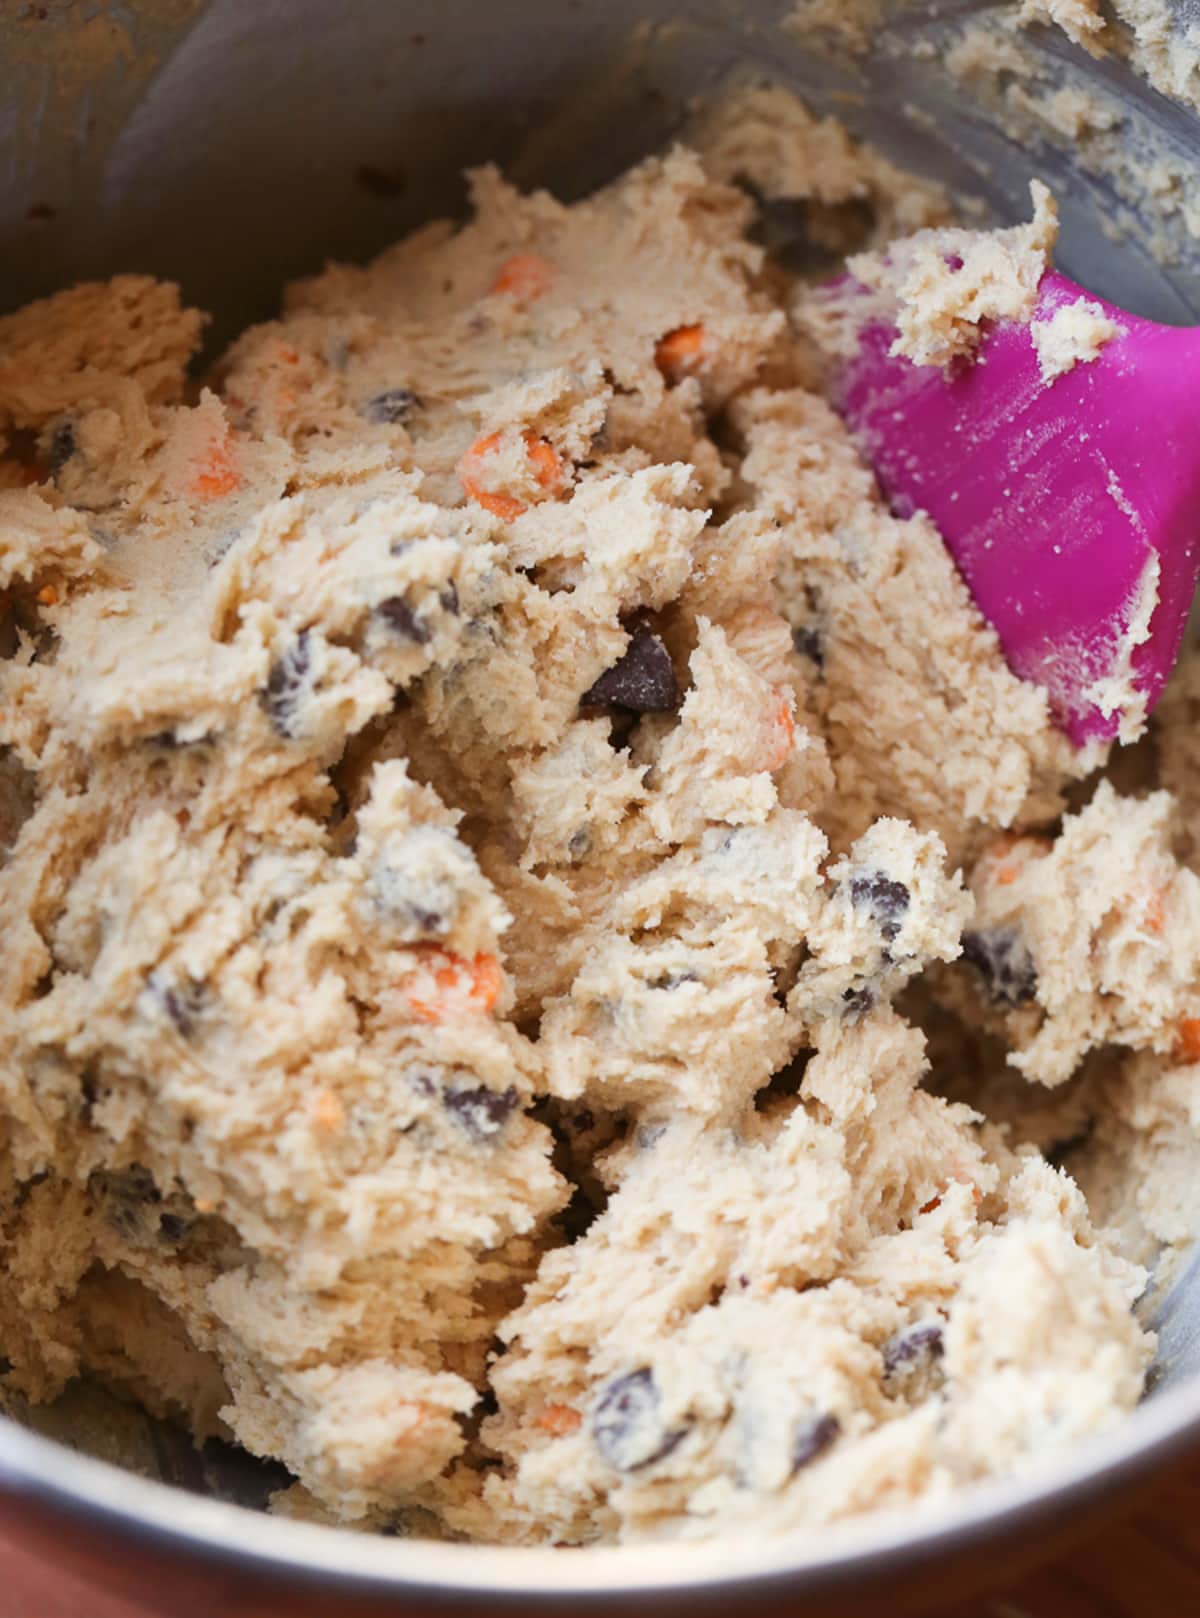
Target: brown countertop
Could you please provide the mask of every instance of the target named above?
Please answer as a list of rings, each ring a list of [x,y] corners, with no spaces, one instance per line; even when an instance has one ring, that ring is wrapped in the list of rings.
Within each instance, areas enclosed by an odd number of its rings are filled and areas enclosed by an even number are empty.
[[[928,1608],[919,1609],[920,1618],[1200,1618],[1200,1463],[1145,1491],[1131,1511],[1082,1541],[1079,1546],[994,1591],[948,1607],[939,1601],[936,1584],[931,1581]],[[149,1618],[174,1611],[181,1596],[189,1610],[196,1610],[177,1580],[160,1585],[150,1607],[96,1594],[95,1586],[30,1554],[7,1527],[0,1537],[0,1618]],[[203,1602],[204,1618],[226,1618],[226,1613],[252,1614],[254,1618],[291,1618],[293,1603],[278,1608],[266,1590],[246,1606],[231,1586],[206,1591]],[[797,1607],[796,1618],[835,1618],[836,1608]],[[738,1608],[741,1618],[753,1618],[752,1608]],[[894,1618],[881,1606],[878,1618]]]
[[[1131,1512],[1069,1552],[989,1596],[943,1608],[933,1596],[928,1618],[1200,1618],[1200,1463],[1148,1491]]]

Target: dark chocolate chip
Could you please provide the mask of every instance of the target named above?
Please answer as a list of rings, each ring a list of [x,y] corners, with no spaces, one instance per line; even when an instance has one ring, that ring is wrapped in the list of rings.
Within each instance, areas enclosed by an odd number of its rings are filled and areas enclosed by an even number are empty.
[[[366,401],[361,408],[360,414],[367,420],[376,424],[402,424],[420,404],[418,396],[407,388],[398,387],[386,390]]]
[[[474,1086],[451,1086],[446,1087],[443,1092],[443,1101],[447,1110],[472,1138],[481,1141],[491,1139],[499,1133],[519,1104],[518,1092],[511,1085],[501,1093],[482,1085]]]
[[[209,1000],[208,990],[203,983],[188,979],[170,985],[154,982],[154,987],[160,995],[164,1011],[173,1025],[182,1036],[189,1037],[194,1033],[197,1019],[201,1015]]]
[[[430,629],[402,597],[394,596],[379,602],[375,610],[397,636],[419,645],[427,644],[431,637]]]
[[[673,990],[686,983],[699,981],[697,974],[689,969],[662,973],[648,981],[648,987],[657,990]]]
[[[911,900],[910,891],[904,884],[888,877],[884,872],[876,870],[852,877],[850,884],[850,895],[853,904],[858,908],[867,910],[878,926],[882,937],[890,943],[897,937],[901,929],[902,919],[909,907]]]
[[[793,626],[792,633],[793,644],[797,653],[809,659],[819,668],[824,667],[824,651],[822,639],[818,630],[812,625]]]
[[[595,1445],[609,1465],[621,1473],[639,1470],[663,1459],[676,1448],[685,1436],[684,1429],[664,1430],[660,1413],[660,1397],[651,1368],[644,1367],[609,1380],[602,1391],[591,1416],[591,1432]]]
[[[793,1472],[797,1471],[811,1463],[832,1446],[841,1434],[841,1423],[835,1415],[825,1414],[804,1422],[797,1430],[793,1440],[791,1459]]]
[[[56,425],[50,437],[47,455],[49,467],[52,474],[57,474],[77,451],[77,443],[73,426],[70,421],[64,420]]]
[[[89,1181],[89,1190],[94,1200],[100,1204],[109,1223],[122,1237],[131,1242],[146,1243],[155,1240],[174,1247],[186,1239],[194,1224],[194,1210],[190,1201],[181,1191],[172,1192],[168,1198],[160,1191],[150,1171],[140,1164],[134,1164],[122,1171],[95,1171]]]
[[[1037,974],[1031,955],[1016,929],[1009,927],[965,932],[962,937],[962,957],[980,972],[990,998],[997,1003],[1013,1007],[1026,1003],[1033,999],[1037,989]]]
[[[944,1356],[944,1335],[941,1326],[936,1324],[923,1324],[901,1329],[885,1342],[882,1349],[884,1376],[892,1380],[902,1379],[920,1369],[924,1369]]]
[[[162,1240],[169,1245],[177,1245],[186,1239],[193,1227],[194,1221],[182,1215],[170,1212],[163,1212],[159,1219],[159,1233]]]
[[[149,1170],[138,1163],[120,1171],[98,1171],[91,1176],[89,1187],[93,1196],[103,1207],[106,1219],[117,1232],[128,1240],[144,1240],[151,1220],[149,1211],[162,1202],[162,1196]],[[152,1223],[157,1227],[156,1217]]]
[[[581,699],[581,706],[601,706],[614,705],[638,713],[670,711],[679,705],[679,691],[669,654],[661,639],[643,625],[635,631],[627,649],[619,661],[601,675]]]
[[[455,584],[452,579],[440,590],[438,598],[443,610],[450,614],[457,615],[460,609],[460,604],[458,592]]]
[[[842,994],[842,1016],[849,1021],[856,1021],[871,1011],[876,1003],[875,996],[870,988],[864,986],[847,988]]]
[[[262,701],[272,725],[282,737],[291,738],[298,734],[300,726],[299,706],[311,666],[310,636],[308,629],[301,631],[293,643],[271,667],[266,687],[261,694]]]

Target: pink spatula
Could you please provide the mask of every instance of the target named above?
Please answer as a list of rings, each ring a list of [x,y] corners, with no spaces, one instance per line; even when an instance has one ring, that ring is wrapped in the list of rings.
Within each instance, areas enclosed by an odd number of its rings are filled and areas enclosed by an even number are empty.
[[[1048,320],[1056,308],[1086,296],[1122,328],[1094,358],[1044,383],[1029,326],[1001,320],[984,337],[975,363],[951,374],[887,354],[895,332],[883,324],[868,325],[840,377],[836,402],[864,447],[886,496],[900,515],[926,510],[941,532],[981,610],[996,628],[1012,670],[1047,689],[1054,718],[1076,744],[1117,735],[1122,719],[1153,707],[1177,657],[1200,566],[1200,330],[1163,327],[1102,303],[1056,272],[1046,272],[1040,284],[1034,320]]]

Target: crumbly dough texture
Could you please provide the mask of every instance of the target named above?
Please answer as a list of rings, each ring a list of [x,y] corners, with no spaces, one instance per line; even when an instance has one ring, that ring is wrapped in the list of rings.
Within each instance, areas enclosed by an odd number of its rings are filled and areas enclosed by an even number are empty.
[[[478,171],[468,225],[432,224],[363,269],[336,266],[289,291],[281,318],[247,332],[198,390],[185,377],[202,325],[171,288],[133,276],[63,294],[0,321],[0,589],[0,898],[7,940],[0,966],[0,1348],[11,1393],[47,1401],[85,1370],[189,1426],[283,1460],[298,1480],[283,1509],[359,1523],[527,1543],[792,1531],[1031,1465],[1135,1403],[1153,1344],[1132,1313],[1157,1241],[1184,1241],[1197,1221],[1145,1189],[1158,1169],[1186,1177],[1196,1121],[1200,880],[1188,868],[1195,771],[1168,750],[1156,792],[1085,779],[1038,691],[1012,676],[929,523],[892,517],[822,392],[800,269],[832,251],[876,250],[879,210],[920,229],[943,222],[940,202],[776,93],[729,121],[571,208]],[[909,245],[911,344],[936,363],[998,308],[1024,309],[1052,215],[1041,199],[1036,224],[999,237],[953,236],[975,289],[968,309],[942,297],[936,236]],[[1097,1145],[1069,1174],[1050,1159],[1066,1118]]]
[[[1071,303],[1059,305],[1046,320],[1032,320],[1030,328],[1042,378],[1047,384],[1073,369],[1076,364],[1092,362],[1121,328],[1094,300],[1081,297]]]

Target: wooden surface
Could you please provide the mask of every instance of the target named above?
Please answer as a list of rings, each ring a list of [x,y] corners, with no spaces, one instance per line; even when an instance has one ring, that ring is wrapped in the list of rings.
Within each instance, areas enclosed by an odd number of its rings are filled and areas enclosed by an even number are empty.
[[[938,1600],[935,1584],[920,1618],[1200,1618],[1200,1466],[1199,1462],[1171,1483],[1148,1490],[1133,1511],[1065,1556],[1008,1585],[948,1608]],[[47,1561],[31,1557],[23,1545],[0,1536],[0,1618],[149,1618],[147,1607],[105,1597],[97,1601],[92,1586],[59,1568],[47,1584]],[[219,1580],[203,1597],[204,1618],[225,1618],[228,1612],[251,1610],[234,1599],[234,1591]],[[280,1606],[264,1591],[252,1606],[254,1618],[293,1618],[298,1608],[289,1600]],[[178,1580],[165,1580],[153,1602],[153,1613],[177,1611]],[[808,1606],[795,1610],[798,1618],[836,1618],[837,1607],[821,1610]],[[753,1608],[741,1605],[737,1618],[753,1618]],[[878,1618],[890,1618],[887,1606],[880,1606]],[[398,1618],[404,1618],[404,1607],[395,1608]]]
[[[929,1618],[1200,1618],[1200,1463],[1169,1484],[1150,1489],[1131,1514],[1066,1555],[992,1595],[948,1608],[931,1604]]]

